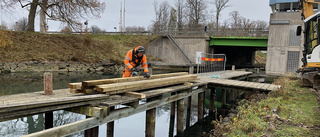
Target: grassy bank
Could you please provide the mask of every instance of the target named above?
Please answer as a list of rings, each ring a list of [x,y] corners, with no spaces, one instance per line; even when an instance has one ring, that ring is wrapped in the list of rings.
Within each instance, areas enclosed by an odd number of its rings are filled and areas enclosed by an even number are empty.
[[[93,34],[88,35],[68,34],[44,34],[33,32],[2,31],[0,31],[0,62],[13,62],[36,61],[42,62],[45,61],[63,61],[68,62],[72,61],[77,62],[98,62],[103,60],[107,60],[114,63],[121,64],[125,55],[126,55],[127,51],[137,46],[146,44],[157,38],[157,36],[145,35],[97,35]]]
[[[237,116],[233,118],[231,123],[227,124],[223,124],[218,121],[212,122],[216,125],[215,136],[269,136],[320,136],[320,110],[319,99],[313,89],[305,88],[300,85],[301,81],[298,79],[291,79],[283,77],[275,80],[275,84],[279,84],[283,87],[279,90],[270,92],[269,94],[255,94],[247,97],[249,100],[243,105],[238,107],[239,112]]]

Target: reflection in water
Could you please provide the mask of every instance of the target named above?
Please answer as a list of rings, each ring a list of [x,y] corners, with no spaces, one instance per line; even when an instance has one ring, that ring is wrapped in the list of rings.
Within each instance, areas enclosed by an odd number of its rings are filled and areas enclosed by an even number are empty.
[[[0,96],[5,95],[22,93],[39,91],[43,90],[43,73],[14,73],[10,74],[0,74]],[[0,122],[0,137],[17,137],[39,131],[44,130],[44,124],[45,114],[38,114],[33,116],[16,119],[3,122]],[[145,136],[145,134],[146,112],[142,112],[132,116],[120,119],[115,121],[114,132],[116,137],[138,137]],[[84,73],[86,72],[70,73],[57,73],[53,73],[53,88],[56,89],[67,88],[67,83],[77,82],[87,80],[111,78],[120,77],[120,74],[116,75],[110,74]],[[170,103],[156,108],[156,127],[155,132],[156,136],[163,137],[169,136],[170,116]],[[197,104],[197,100],[193,100],[191,109],[190,122],[190,127],[183,127],[186,129],[184,136],[193,137],[199,137],[204,132],[210,131],[213,127],[208,128],[203,126],[210,125],[211,120],[206,120],[209,118],[206,118],[204,124],[197,124]],[[54,127],[66,124],[85,119],[84,115],[61,110],[53,112],[53,121]],[[106,124],[99,126],[99,136],[106,136]],[[84,136],[84,131],[69,136],[71,137],[80,137]],[[185,122],[187,117],[187,104],[185,101],[185,112],[184,116]],[[176,135],[176,127],[175,124],[172,132],[173,136]],[[174,122],[176,125],[176,116]],[[208,111],[205,107],[206,112]]]
[[[41,131],[45,129],[44,124],[44,118],[45,120],[44,114],[40,114],[32,116],[31,116],[3,122],[0,123],[0,136],[3,137],[17,137],[36,132]],[[66,111],[61,111],[55,111],[53,112],[54,118],[54,124],[53,126],[55,127],[66,124],[85,119],[85,116],[83,115],[73,113]],[[83,136],[85,132],[80,132],[75,134],[70,136],[70,137],[74,137]]]

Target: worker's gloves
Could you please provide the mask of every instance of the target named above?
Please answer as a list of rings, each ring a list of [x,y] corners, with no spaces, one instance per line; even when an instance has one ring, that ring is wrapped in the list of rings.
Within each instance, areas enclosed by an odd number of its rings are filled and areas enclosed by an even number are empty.
[[[149,78],[150,76],[150,75],[147,71],[144,76],[144,77]]]
[[[133,67],[131,70],[133,72],[138,72],[138,70],[137,69]]]

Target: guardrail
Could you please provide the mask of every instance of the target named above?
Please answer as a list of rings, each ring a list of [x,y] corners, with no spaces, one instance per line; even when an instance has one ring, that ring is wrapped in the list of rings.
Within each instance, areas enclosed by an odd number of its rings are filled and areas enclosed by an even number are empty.
[[[232,29],[214,30],[207,30],[207,31],[196,29],[173,30],[151,31],[136,31],[116,32],[98,32],[100,33],[87,32],[90,34],[97,34],[116,35],[156,35],[165,36],[169,35],[169,32],[172,35],[195,35],[200,36],[198,35],[215,36],[237,36],[264,37],[268,37],[269,30],[249,29],[244,29],[238,28],[240,29]],[[53,34],[79,34],[85,34],[85,32],[67,32],[53,31],[49,31],[46,33]]]

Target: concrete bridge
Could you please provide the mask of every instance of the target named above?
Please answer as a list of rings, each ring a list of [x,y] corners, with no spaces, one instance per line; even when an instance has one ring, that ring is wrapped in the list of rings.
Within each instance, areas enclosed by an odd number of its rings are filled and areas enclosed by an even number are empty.
[[[147,45],[147,54],[154,56],[154,57],[162,59],[162,62],[152,62],[153,64],[158,65],[186,66],[196,66],[196,52],[199,51],[206,53],[215,54],[226,54],[227,58],[226,66],[229,67],[232,65],[236,65],[238,67],[253,67],[255,59],[255,51],[260,50],[267,50],[268,41],[268,37],[220,37],[205,35],[178,35],[168,34],[168,35],[160,37]]]

